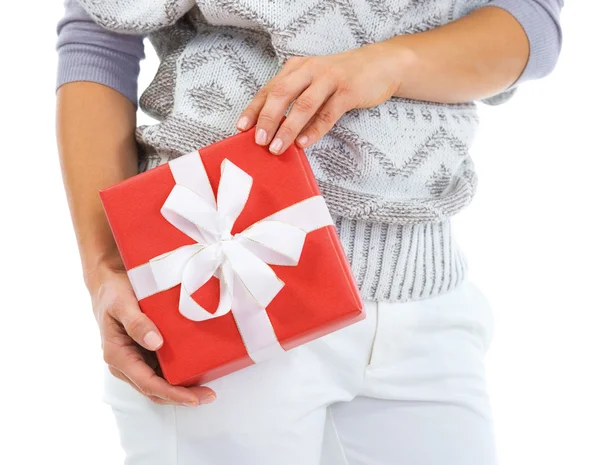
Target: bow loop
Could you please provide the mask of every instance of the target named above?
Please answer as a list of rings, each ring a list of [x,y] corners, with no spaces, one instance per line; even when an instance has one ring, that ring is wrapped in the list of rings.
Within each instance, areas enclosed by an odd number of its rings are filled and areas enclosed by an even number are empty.
[[[248,293],[263,307],[269,306],[268,305],[284,286],[283,282],[279,279],[273,270],[263,261],[246,248],[239,242],[234,240],[223,244],[223,252],[231,267]]]
[[[266,307],[282,288],[283,283],[267,263],[296,264],[302,248],[305,234],[298,228],[275,221],[259,222],[234,237],[230,231],[247,202],[252,185],[252,177],[228,160],[223,160],[216,202],[206,198],[190,188],[175,184],[160,212],[171,223],[199,243],[183,247],[152,260],[152,270],[159,286],[181,282],[180,312],[189,319],[199,321],[224,315],[230,310],[236,285],[239,292],[246,292],[261,307]],[[220,280],[220,301],[217,311],[211,314],[190,297],[214,276]]]
[[[201,321],[222,316],[229,312],[231,308],[231,291],[227,281],[224,277],[222,272],[223,264],[223,248],[221,243],[217,242],[206,247],[191,257],[185,266],[181,280],[181,288],[179,308],[182,315],[194,321]],[[214,313],[210,313],[192,298],[192,294],[203,286],[210,280],[213,275],[220,280],[220,296],[218,308]]]
[[[213,242],[219,239],[221,234],[223,222],[214,206],[203,197],[187,187],[176,184],[167,198],[161,209],[161,213],[165,219],[178,229],[199,243],[206,244]]]
[[[284,209],[256,223],[234,236],[231,230],[246,204],[253,184],[253,178],[227,159],[222,162],[220,179],[216,200],[201,159],[196,152],[168,162],[176,183],[161,209],[161,213],[168,222],[194,240],[194,244],[183,246],[154,258],[144,265],[127,271],[138,300],[181,284],[179,310],[184,317],[194,321],[201,321],[222,316],[232,312],[248,353],[255,362],[269,358],[283,351],[265,309],[282,289],[284,284],[269,265],[295,266],[299,262],[307,233],[333,223],[321,196],[315,196]],[[219,305],[216,311],[211,313],[196,302],[191,296],[214,276],[220,281]]]
[[[292,266],[297,266],[303,248],[306,236],[306,232],[295,226],[278,221],[264,220],[251,226],[241,233],[237,235],[241,244],[266,263],[273,265]]]
[[[196,253],[202,249],[202,244],[195,244],[184,246],[156,257],[150,260],[149,265],[157,285],[161,289],[169,289],[181,283],[183,273],[187,263]]]
[[[218,213],[221,219],[221,226],[223,231],[230,232],[235,222],[244,208],[249,196],[253,181],[251,176],[250,176],[227,159],[225,159],[221,166],[221,178],[219,184],[217,195],[217,205]]]

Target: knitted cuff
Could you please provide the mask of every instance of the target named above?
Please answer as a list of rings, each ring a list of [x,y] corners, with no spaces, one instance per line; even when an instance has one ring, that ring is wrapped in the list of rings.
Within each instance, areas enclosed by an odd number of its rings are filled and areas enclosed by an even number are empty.
[[[139,59],[128,54],[117,52],[99,46],[83,44],[69,44],[58,47],[58,65],[56,89],[67,83],[77,81],[87,81],[94,82],[108,86],[119,92],[137,105],[137,95],[138,87],[137,80],[139,73]]]
[[[558,18],[560,11],[560,2],[542,2],[538,0],[527,1],[523,0],[495,0],[485,5],[502,8],[514,16],[524,28],[530,43],[530,54],[527,66],[519,78],[511,87],[515,87],[521,83],[529,80],[538,79],[549,74],[555,66],[560,52],[562,41],[562,34]]]

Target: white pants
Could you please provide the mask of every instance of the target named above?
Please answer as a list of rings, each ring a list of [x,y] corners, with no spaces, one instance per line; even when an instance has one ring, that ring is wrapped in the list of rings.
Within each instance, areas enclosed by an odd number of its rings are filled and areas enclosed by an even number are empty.
[[[491,313],[486,300],[472,284],[464,283],[452,292],[428,300],[406,303],[366,303],[366,320],[295,349],[276,359],[250,367],[208,384],[218,394],[215,403],[194,408],[155,405],[106,371],[105,401],[113,407],[128,465],[492,465],[496,463],[490,411],[485,385],[483,359],[492,335]]]

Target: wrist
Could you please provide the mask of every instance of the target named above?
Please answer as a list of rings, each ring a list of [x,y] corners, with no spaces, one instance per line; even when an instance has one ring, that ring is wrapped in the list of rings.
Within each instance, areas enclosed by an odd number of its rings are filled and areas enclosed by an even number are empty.
[[[83,273],[84,281],[90,295],[95,295],[104,282],[112,277],[116,274],[121,274],[126,272],[124,265],[120,256],[118,253],[111,253],[101,256],[92,264],[86,264],[83,268]]]
[[[393,64],[397,80],[397,84],[393,93],[393,97],[411,98],[411,82],[413,82],[418,74],[419,64],[419,57],[416,51],[410,45],[410,40],[406,39],[410,36],[396,36],[384,42],[388,49],[387,55],[390,57]]]

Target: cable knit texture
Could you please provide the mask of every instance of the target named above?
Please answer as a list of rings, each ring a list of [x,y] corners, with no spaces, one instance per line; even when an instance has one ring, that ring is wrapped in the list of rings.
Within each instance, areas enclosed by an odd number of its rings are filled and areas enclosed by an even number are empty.
[[[148,34],[161,62],[155,78],[140,98],[140,108],[158,120],[158,124],[137,128],[140,151],[140,170],[145,170],[234,134],[238,115],[265,82],[276,74],[288,57],[336,53],[398,35],[433,29],[488,3],[484,0],[306,0],[302,1],[228,0],[84,0],[80,2],[99,25],[122,34]],[[364,298],[379,300],[411,300],[435,295],[454,288],[465,276],[465,263],[453,239],[448,219],[472,201],[477,179],[468,153],[478,122],[475,104],[437,104],[393,98],[374,108],[347,112],[324,138],[306,152],[333,217]]]

